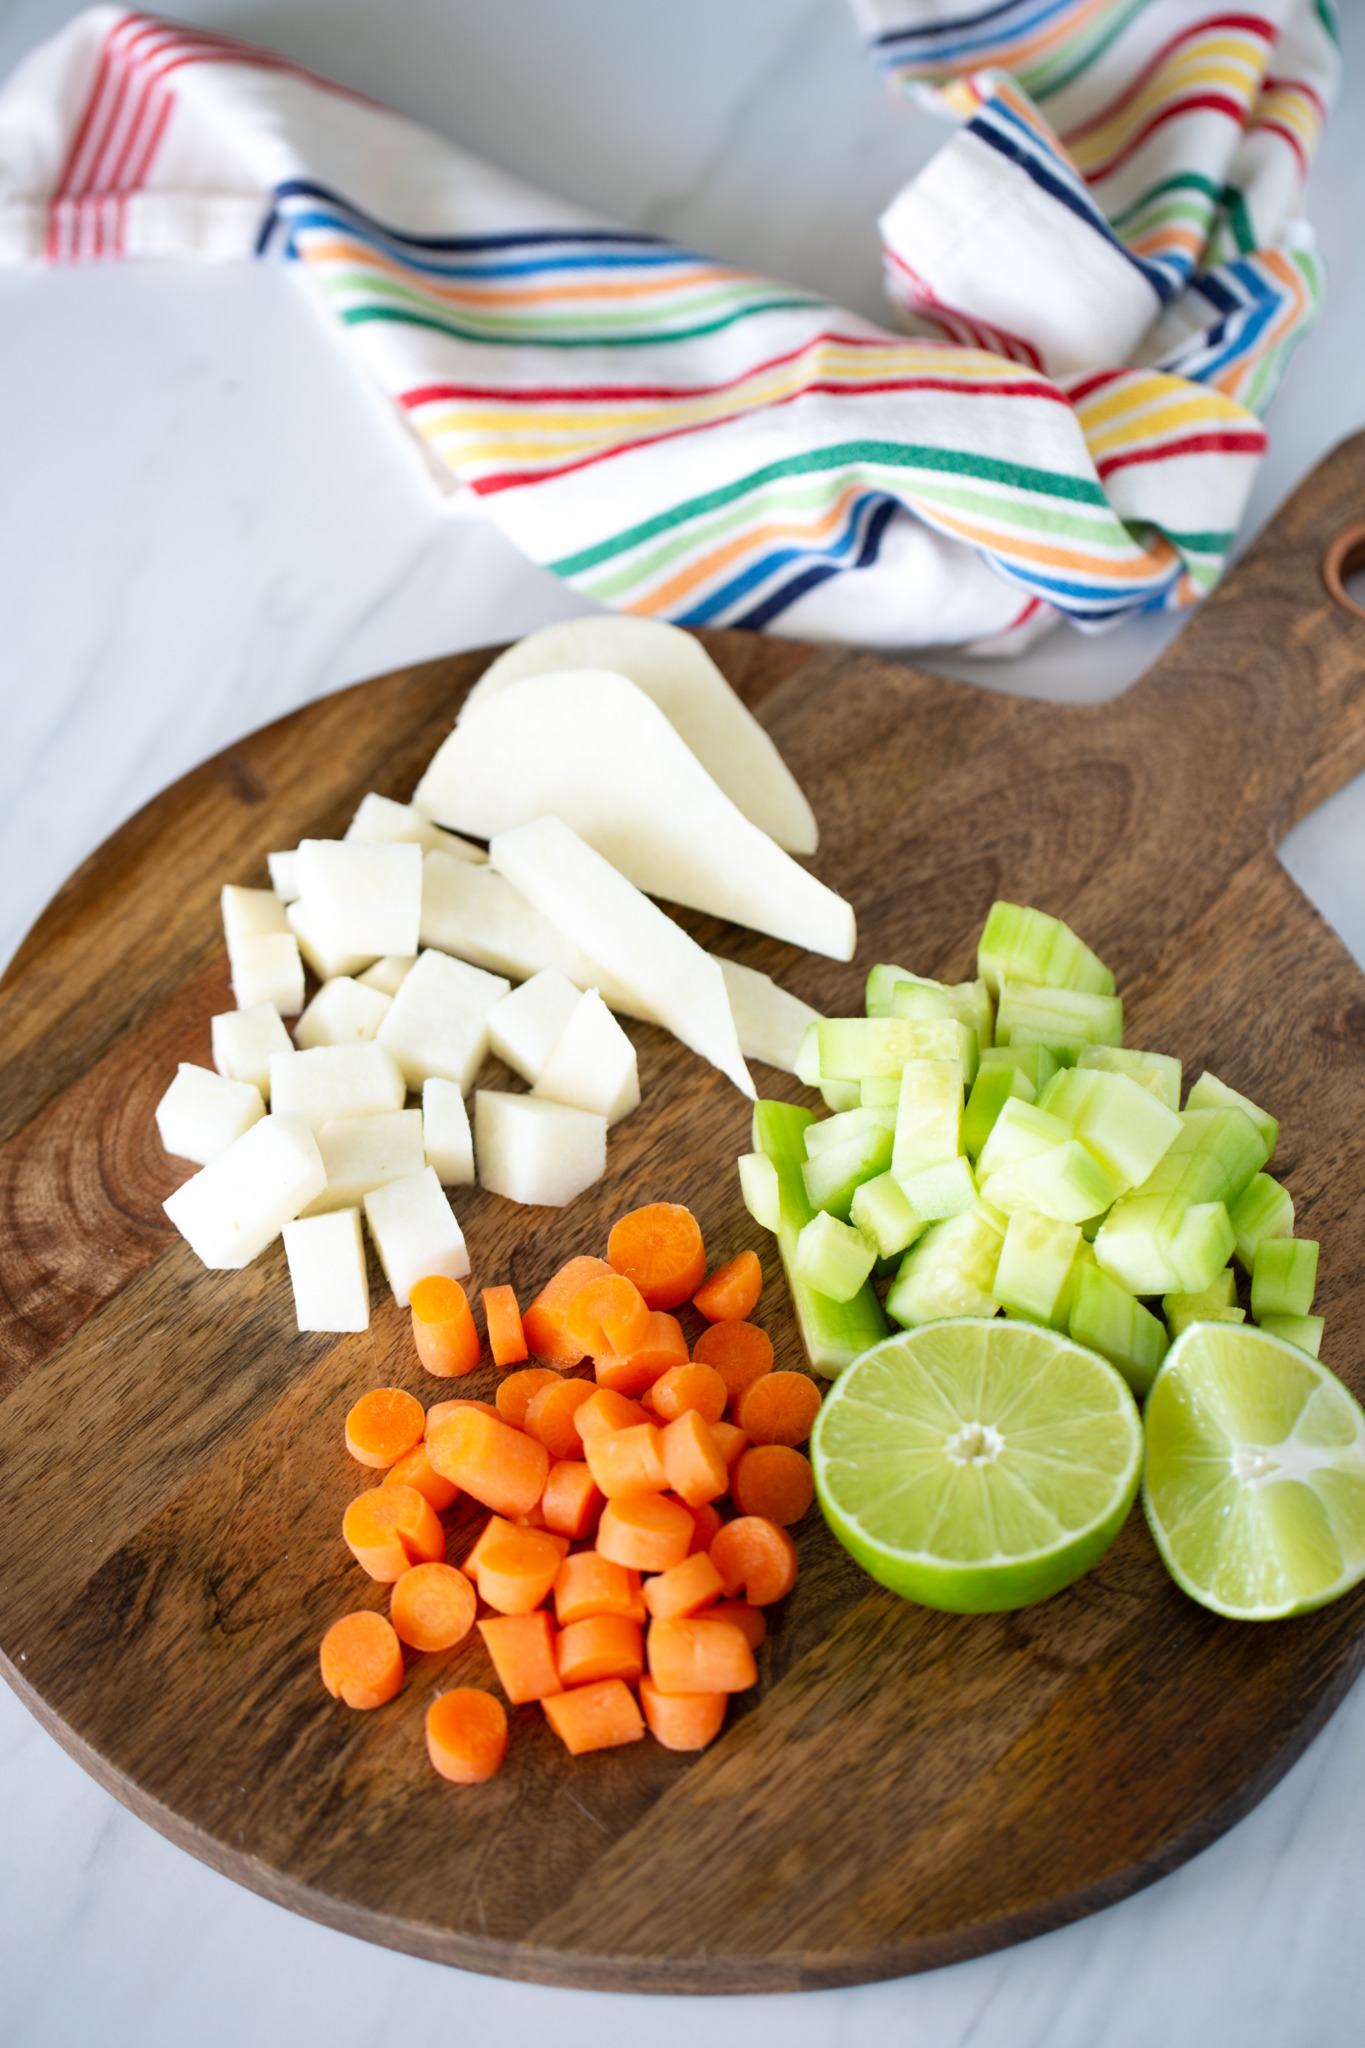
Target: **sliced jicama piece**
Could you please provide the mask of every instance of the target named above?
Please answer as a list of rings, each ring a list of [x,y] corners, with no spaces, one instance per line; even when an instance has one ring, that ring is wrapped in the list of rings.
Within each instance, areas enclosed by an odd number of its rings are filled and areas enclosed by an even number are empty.
[[[820,1021],[821,1013],[772,981],[769,975],[715,955],[720,963],[742,1051],[747,1059],[758,1059],[793,1074],[807,1028]]]
[[[846,961],[854,954],[855,924],[852,908],[747,820],[699,763],[658,708],[626,678],[603,671],[580,671],[568,676],[531,678],[499,688],[465,716],[440,749],[415,795],[418,806],[441,821],[488,839],[548,815],[558,816],[638,888]]]
[[[294,1297],[299,1331],[356,1332],[369,1328],[369,1285],[358,1206],[287,1223],[282,1231]]]
[[[423,875],[422,942],[512,979],[527,978],[546,968],[555,968],[579,990],[594,985],[612,1009],[640,1016],[636,998],[599,963],[592,960],[502,876],[488,866],[477,868],[442,855],[427,855]]]
[[[607,1123],[604,1116],[531,1096],[481,1090],[475,1094],[475,1146],[480,1184],[492,1192],[520,1203],[562,1207],[601,1178],[605,1171]]]
[[[258,1120],[219,1157],[186,1182],[163,1204],[165,1212],[205,1265],[214,1270],[236,1270],[246,1266],[279,1235],[285,1223],[294,1220],[325,1184],[325,1170],[315,1138],[305,1116],[275,1113]]]
[[[475,1179],[472,1133],[463,1095],[457,1083],[434,1075],[424,1082],[422,1090],[422,1132],[426,1163],[435,1170],[443,1186],[472,1184]]]
[[[318,1133],[318,1145],[327,1174],[327,1185],[304,1212],[312,1216],[358,1206],[372,1189],[419,1172],[426,1163],[422,1112],[401,1110],[340,1119],[324,1124]]]
[[[488,1050],[488,1012],[510,989],[507,980],[435,950],[427,950],[405,978],[379,1029],[377,1043],[393,1053],[410,1087],[418,1090],[431,1075],[456,1082],[467,1093]]]
[[[211,1019],[211,1035],[214,1064],[219,1073],[232,1080],[250,1083],[259,1089],[264,1099],[269,1100],[269,1061],[274,1054],[292,1052],[293,1046],[278,1010],[271,1003],[263,1002],[248,1008],[221,1013]]]
[[[353,1044],[373,1039],[391,1003],[391,998],[351,977],[341,976],[323,984],[300,1018],[295,1030],[296,1043],[302,1050],[325,1045]]]
[[[443,1276],[460,1281],[471,1270],[462,1232],[433,1169],[425,1166],[421,1171],[376,1188],[364,1197],[365,1218],[397,1304],[406,1307],[413,1287],[424,1277]]]
[[[272,1112],[303,1115],[316,1132],[334,1120],[402,1110],[406,1091],[399,1064],[385,1048],[371,1041],[351,1046],[319,1047],[271,1058]]]
[[[480,864],[488,858],[482,848],[433,824],[416,808],[371,792],[363,798],[344,835],[345,840],[375,843],[417,843],[424,851],[441,851],[453,857]]]
[[[596,956],[617,980],[629,986],[646,1010],[694,1051],[717,1066],[752,1100],[756,1092],[743,1060],[720,965],[558,817],[543,817],[498,835],[490,844],[490,864],[584,951]],[[513,693],[508,689],[493,700],[496,705]]]
[[[374,955],[368,952],[358,953],[334,947],[326,942],[300,899],[287,905],[286,912],[289,927],[297,942],[297,950],[322,982],[342,976],[356,976],[373,963]]]
[[[268,1003],[282,1016],[296,1015],[304,1007],[305,981],[300,942],[291,932],[270,932],[240,939],[231,958],[231,974],[234,999],[242,1010]]]
[[[297,875],[303,912],[320,945],[330,953],[347,951],[370,958],[387,954],[412,954],[417,951],[421,917],[422,849],[414,844],[304,839],[298,849]]]
[[[273,892],[285,906],[296,900],[299,894],[297,875],[297,848],[267,853],[267,862]]]
[[[468,696],[461,716],[496,690],[521,679],[584,669],[613,671],[627,677],[657,705],[701,764],[743,813],[789,852],[815,852],[819,835],[811,808],[764,728],[753,717],[701,644],[691,635],[664,621],[607,613],[559,622],[522,639],[489,665]]]
[[[415,964],[415,955],[385,955],[354,978],[362,985],[390,997],[394,996],[407,974]]]
[[[562,1032],[550,1052],[532,1091],[536,1096],[603,1115],[610,1126],[635,1109],[641,1101],[635,1047],[595,990],[583,992]]]
[[[582,991],[557,969],[545,967],[499,1001],[489,1013],[489,1036],[493,1052],[530,1084],[538,1080],[553,1047],[579,1003]]]
[[[205,1166],[220,1155],[266,1113],[262,1094],[254,1084],[225,1078],[221,1073],[182,1061],[172,1082],[156,1107],[155,1118],[162,1143],[168,1153]]]

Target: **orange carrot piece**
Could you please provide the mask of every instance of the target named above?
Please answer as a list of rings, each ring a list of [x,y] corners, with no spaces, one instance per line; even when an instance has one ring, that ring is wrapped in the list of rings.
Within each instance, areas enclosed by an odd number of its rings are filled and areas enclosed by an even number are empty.
[[[528,1434],[544,1445],[552,1461],[576,1457],[583,1449],[575,1415],[594,1395],[595,1389],[592,1381],[558,1378],[554,1385],[542,1388],[534,1394],[527,1408],[523,1426]]]
[[[657,1203],[637,1209],[620,1218],[610,1233],[607,1256],[612,1269],[633,1281],[651,1309],[672,1310],[690,1299],[704,1280],[706,1270],[703,1237],[694,1215],[681,1204]]]
[[[495,1404],[472,1398],[460,1398],[435,1403],[426,1412],[425,1434],[429,1438],[434,1428],[448,1415],[460,1409],[470,1408],[499,1420],[499,1412]]]
[[[418,1355],[427,1371],[437,1377],[459,1377],[474,1369],[479,1363],[482,1345],[465,1292],[458,1282],[440,1274],[417,1281],[410,1295],[413,1333]]]
[[[525,1524],[511,1522],[497,1515],[490,1515],[478,1538],[460,1565],[460,1570],[472,1579],[476,1579],[478,1562],[484,1546],[505,1535],[517,1533]],[[537,1531],[554,1543],[562,1558],[568,1554],[570,1538],[547,1530]]]
[[[783,1444],[762,1444],[743,1452],[731,1475],[732,1496],[741,1516],[759,1516],[785,1528],[799,1521],[811,1505],[815,1493],[810,1461],[798,1450]]]
[[[732,1469],[737,1460],[748,1447],[748,1437],[736,1424],[726,1421],[721,1421],[711,1425],[712,1437],[728,1469]]]
[[[417,1651],[432,1652],[447,1650],[464,1639],[475,1621],[477,1600],[469,1578],[448,1563],[425,1563],[413,1567],[394,1583],[390,1601],[390,1620],[401,1641]]]
[[[576,1293],[592,1278],[610,1274],[613,1269],[606,1261],[588,1256],[580,1256],[571,1260],[556,1273],[526,1311],[522,1319],[524,1336],[530,1355],[549,1365],[567,1367],[577,1363],[585,1354],[583,1348],[576,1348],[564,1325],[565,1314]]]
[[[721,1575],[705,1550],[691,1553],[679,1564],[661,1574],[645,1580],[642,1591],[646,1606],[652,1618],[657,1620],[691,1616],[714,1603],[723,1590]]]
[[[576,1423],[585,1448],[589,1436],[597,1430],[619,1430],[646,1424],[653,1420],[649,1412],[638,1402],[621,1393],[606,1387],[600,1387],[578,1412]]]
[[[541,1502],[541,1508],[547,1529],[576,1540],[590,1537],[597,1524],[604,1499],[586,1462],[565,1458],[551,1465]]]
[[[755,1445],[781,1444],[794,1448],[808,1439],[823,1398],[813,1380],[799,1372],[780,1371],[767,1374],[741,1394],[735,1408],[735,1420]]]
[[[381,1485],[403,1484],[415,1487],[438,1513],[453,1505],[459,1496],[459,1488],[435,1472],[431,1466],[424,1443],[420,1443],[386,1472]]]
[[[477,1624],[501,1686],[513,1706],[539,1700],[561,1689],[556,1660],[557,1634],[552,1619],[544,1609],[522,1614],[484,1618]]]
[[[320,1646],[321,1678],[329,1694],[355,1709],[374,1709],[391,1700],[402,1686],[403,1662],[399,1639],[390,1622],[371,1609],[346,1614],[326,1631]]]
[[[648,1631],[647,1650],[650,1677],[659,1692],[676,1694],[744,1691],[758,1680],[752,1651],[742,1631],[734,1622],[703,1616],[652,1621]]]
[[[725,1495],[730,1479],[724,1460],[712,1433],[712,1427],[696,1409],[687,1409],[661,1432],[662,1459],[668,1485],[692,1511]]]
[[[637,1684],[644,1670],[643,1638],[640,1623],[629,1617],[605,1615],[586,1618],[561,1629],[557,1646],[558,1672],[564,1689],[618,1678],[629,1684]]]
[[[797,1552],[788,1531],[759,1516],[741,1516],[723,1526],[714,1540],[709,1552],[724,1581],[727,1599],[743,1590],[750,1604],[763,1607],[785,1596],[794,1584],[797,1576]]]
[[[478,1593],[485,1603],[506,1616],[529,1612],[540,1606],[550,1592],[562,1561],[562,1553],[546,1531],[512,1530],[480,1545],[475,1567]]]
[[[387,1470],[422,1440],[425,1418],[421,1405],[412,1395],[398,1388],[380,1388],[364,1395],[351,1407],[345,1421],[345,1440],[348,1451],[360,1463],[372,1469]]]
[[[688,1358],[687,1342],[678,1319],[666,1311],[651,1310],[649,1334],[642,1344],[628,1354],[601,1354],[595,1358],[595,1375],[598,1385],[614,1389],[628,1396],[640,1395],[671,1366],[686,1363]]]
[[[762,1268],[757,1254],[751,1249],[746,1249],[710,1275],[693,1298],[694,1306],[711,1322],[748,1320],[760,1297],[763,1283]]]
[[[554,1586],[556,1615],[561,1627],[595,1616],[611,1614],[643,1619],[646,1612],[642,1598],[639,1573],[613,1562],[595,1551],[572,1553],[562,1561]]]
[[[726,1386],[721,1374],[706,1363],[682,1363],[665,1371],[648,1390],[645,1401],[664,1421],[671,1422],[688,1410],[695,1410],[707,1423],[718,1422],[724,1413],[728,1397]]]
[[[592,1278],[576,1293],[565,1314],[565,1331],[586,1353],[594,1356],[628,1353],[648,1338],[650,1326],[650,1310],[639,1290],[630,1279],[614,1274]]]
[[[564,1745],[574,1755],[642,1740],[646,1729],[635,1698],[622,1679],[608,1679],[549,1696],[542,1702],[546,1717]]]
[[[752,1650],[756,1652],[766,1636],[766,1621],[761,1608],[757,1607],[746,1601],[737,1599],[718,1602],[706,1611],[710,1618],[728,1620],[739,1626]]]
[[[719,1372],[725,1383],[729,1399],[734,1402],[753,1384],[772,1370],[774,1353],[771,1340],[761,1328],[746,1321],[725,1321],[714,1324],[704,1331],[693,1348],[693,1360],[709,1365]]]
[[[608,1501],[617,1497],[663,1490],[669,1484],[663,1458],[663,1435],[653,1423],[647,1423],[625,1429],[592,1431],[584,1444],[586,1460],[595,1483]]]
[[[664,1748],[682,1752],[696,1751],[706,1747],[721,1731],[728,1702],[728,1694],[663,1694],[650,1677],[645,1674],[639,1684],[639,1699],[649,1731]]]
[[[457,1784],[482,1784],[496,1774],[505,1756],[508,1730],[505,1708],[491,1693],[475,1688],[461,1687],[438,1696],[428,1708],[424,1727],[429,1758],[437,1773]]]
[[[501,1370],[527,1359],[528,1349],[515,1291],[508,1284],[482,1290],[481,1295],[493,1363]]]
[[[596,1545],[600,1554],[614,1562],[642,1571],[661,1572],[682,1561],[688,1553],[695,1526],[691,1514],[681,1502],[672,1501],[657,1493],[636,1493],[608,1499],[599,1523]]]
[[[540,1500],[550,1463],[546,1447],[500,1420],[465,1406],[444,1417],[427,1436],[428,1455],[434,1469],[494,1512],[511,1518],[528,1513]]]
[[[373,1487],[354,1498],[343,1515],[342,1536],[363,1570],[380,1582],[392,1583],[414,1564],[445,1561],[445,1532],[432,1506],[416,1488],[400,1485]]]
[[[546,1387],[562,1383],[562,1375],[547,1367],[529,1367],[512,1373],[500,1383],[496,1391],[496,1413],[513,1428],[524,1429],[527,1408],[534,1397]]]
[[[724,1525],[724,1519],[714,1503],[706,1503],[690,1511],[694,1520],[694,1533],[690,1547],[689,1555],[698,1550],[708,1550],[716,1535]]]

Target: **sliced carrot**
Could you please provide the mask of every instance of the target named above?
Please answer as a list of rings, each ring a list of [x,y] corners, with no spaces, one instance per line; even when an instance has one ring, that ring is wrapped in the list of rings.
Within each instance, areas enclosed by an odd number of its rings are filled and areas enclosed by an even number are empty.
[[[594,1481],[607,1500],[622,1496],[663,1490],[668,1483],[664,1462],[662,1433],[653,1423],[617,1430],[596,1430],[590,1433],[584,1445],[585,1456]]]
[[[547,1529],[575,1540],[583,1540],[591,1535],[597,1524],[604,1498],[585,1462],[574,1459],[563,1459],[551,1464],[541,1503],[541,1508]]]
[[[482,1290],[481,1295],[493,1363],[501,1370],[528,1358],[528,1349],[516,1295],[510,1286],[503,1285]]]
[[[672,1501],[657,1493],[635,1493],[608,1500],[600,1519],[597,1536],[598,1553],[617,1563],[642,1571],[661,1572],[680,1562],[687,1556],[695,1526],[691,1514],[681,1502]],[[724,1565],[717,1565],[725,1576]]]
[[[821,1405],[822,1396],[814,1381],[801,1372],[780,1371],[766,1374],[740,1395],[735,1408],[735,1420],[755,1445],[778,1444],[796,1447],[808,1438]]]
[[[426,1417],[421,1405],[411,1394],[397,1388],[380,1388],[364,1395],[350,1408],[345,1421],[345,1445],[355,1460],[372,1469],[384,1470],[392,1466],[422,1440]]]
[[[693,1348],[693,1360],[709,1365],[719,1372],[725,1383],[729,1399],[734,1402],[753,1384],[772,1370],[774,1353],[771,1340],[761,1328],[746,1321],[725,1321],[714,1324],[704,1331]]]
[[[394,1583],[390,1601],[390,1619],[401,1641],[417,1651],[432,1652],[447,1650],[464,1639],[474,1622],[477,1604],[473,1586],[464,1574],[447,1563],[425,1563],[413,1567]]]
[[[484,1505],[509,1518],[528,1513],[539,1501],[549,1469],[549,1456],[544,1446],[497,1418],[463,1406],[443,1418],[427,1436],[428,1455],[434,1469]]]
[[[727,1599],[743,1590],[749,1603],[763,1607],[783,1597],[795,1583],[797,1572],[797,1552],[788,1531],[759,1516],[742,1516],[724,1525],[713,1541],[709,1554],[723,1578]]]
[[[445,1532],[432,1506],[416,1488],[400,1485],[371,1488],[354,1498],[344,1514],[342,1536],[358,1562],[371,1577],[387,1584],[395,1581],[414,1564],[445,1561]]]
[[[611,1388],[629,1396],[640,1395],[671,1366],[688,1362],[687,1342],[678,1319],[665,1311],[651,1310],[649,1331],[643,1343],[627,1354],[600,1354],[595,1359],[595,1375],[598,1385]]]
[[[639,1622],[629,1617],[605,1615],[585,1618],[561,1630],[556,1648],[560,1680],[565,1689],[610,1679],[619,1679],[633,1685],[639,1681],[644,1668],[643,1636]]]
[[[512,1373],[498,1385],[496,1393],[496,1413],[513,1428],[524,1429],[526,1412],[532,1398],[546,1387],[562,1383],[562,1375],[548,1368],[540,1367],[529,1367]]]
[[[472,1579],[476,1579],[478,1562],[484,1546],[505,1535],[517,1533],[525,1525],[518,1522],[511,1522],[497,1515],[491,1515],[481,1531],[477,1540],[461,1563],[460,1570]],[[570,1538],[548,1530],[537,1531],[554,1543],[562,1558],[568,1554]]]
[[[752,1651],[742,1631],[735,1623],[704,1616],[653,1621],[648,1630],[647,1651],[650,1676],[659,1692],[676,1694],[744,1691],[758,1680]]]
[[[661,1432],[662,1459],[668,1486],[693,1510],[724,1495],[728,1486],[728,1471],[709,1424],[697,1410],[688,1409]]]
[[[707,1503],[690,1510],[694,1520],[694,1531],[689,1554],[699,1550],[708,1550],[716,1535],[724,1525],[724,1519],[717,1507],[712,1503]]]
[[[373,1709],[393,1698],[403,1684],[403,1663],[400,1642],[390,1621],[370,1609],[345,1615],[327,1630],[320,1647],[321,1678],[329,1693],[354,1709]]]
[[[705,1250],[701,1232],[693,1214],[682,1205],[656,1202],[626,1214],[614,1225],[608,1240],[608,1260],[612,1268],[635,1283],[651,1309],[672,1310],[690,1299],[705,1278]]]
[[[433,1767],[441,1776],[460,1784],[481,1784],[496,1774],[505,1756],[508,1729],[505,1709],[493,1695],[481,1689],[462,1687],[438,1696],[427,1709],[425,1727],[427,1749]]]
[[[608,1679],[548,1697],[542,1702],[547,1719],[569,1752],[575,1755],[641,1740],[645,1732],[644,1722],[633,1694],[622,1679]]]
[[[541,1608],[529,1613],[484,1618],[477,1625],[501,1685],[511,1704],[518,1705],[541,1699],[561,1689],[556,1660],[556,1630],[548,1613]]]
[[[639,1573],[612,1561],[593,1550],[570,1554],[562,1562],[553,1587],[557,1619],[562,1627],[595,1616],[613,1614],[642,1620],[646,1612],[642,1597]]]
[[[731,1493],[741,1516],[760,1516],[785,1528],[798,1522],[810,1507],[815,1493],[810,1462],[800,1451],[783,1444],[762,1444],[746,1450],[737,1462],[731,1475]]]
[[[640,1681],[639,1698],[647,1726],[657,1741],[666,1749],[685,1752],[700,1750],[709,1744],[722,1730],[729,1694],[664,1694],[647,1674]]]
[[[576,1293],[565,1314],[565,1328],[568,1336],[593,1358],[629,1352],[648,1338],[651,1311],[633,1280],[613,1273],[592,1278]]]
[[[528,1405],[523,1426],[528,1434],[544,1445],[551,1459],[560,1460],[578,1456],[583,1447],[576,1421],[576,1414],[595,1394],[594,1383],[581,1379],[558,1378],[555,1385],[540,1388]]]
[[[450,1414],[460,1409],[469,1408],[498,1419],[499,1412],[495,1404],[472,1398],[460,1398],[435,1403],[427,1410],[425,1434],[429,1438],[435,1426]]]
[[[575,1347],[564,1326],[564,1317],[576,1293],[592,1278],[610,1274],[613,1269],[605,1260],[579,1255],[557,1272],[528,1308],[522,1319],[524,1336],[530,1355],[550,1365],[571,1366],[585,1355],[583,1349]]]
[[[752,1650],[756,1651],[766,1637],[766,1622],[762,1609],[746,1601],[736,1599],[720,1601],[706,1611],[711,1618],[728,1620],[739,1626]]]
[[[721,1575],[705,1550],[689,1554],[680,1564],[645,1581],[642,1589],[646,1606],[653,1619],[666,1619],[692,1615],[714,1603],[723,1590]]]
[[[736,1424],[726,1421],[721,1421],[711,1425],[712,1437],[728,1469],[732,1468],[748,1445],[748,1437]]]
[[[719,1373],[708,1364],[688,1362],[671,1367],[656,1380],[648,1391],[644,1401],[664,1420],[670,1422],[688,1410],[696,1410],[707,1423],[720,1421],[728,1400],[725,1382]]]
[[[482,1346],[467,1297],[458,1282],[440,1274],[417,1281],[410,1295],[413,1334],[420,1360],[428,1372],[440,1378],[459,1377],[474,1369],[479,1363]]]
[[[600,1386],[579,1411],[576,1419],[580,1437],[585,1445],[590,1434],[599,1429],[619,1430],[652,1422],[653,1417],[641,1404],[610,1388]]]
[[[694,1306],[711,1322],[748,1320],[760,1297],[763,1281],[762,1269],[757,1253],[747,1248],[709,1276],[693,1298]]]
[[[402,1484],[414,1486],[439,1513],[452,1506],[459,1496],[459,1488],[435,1472],[431,1466],[424,1443],[420,1443],[387,1471],[381,1484],[385,1485]]]
[[[538,1608],[551,1591],[563,1557],[547,1531],[512,1530],[480,1545],[474,1571],[479,1595],[485,1603],[504,1615],[522,1614]]]

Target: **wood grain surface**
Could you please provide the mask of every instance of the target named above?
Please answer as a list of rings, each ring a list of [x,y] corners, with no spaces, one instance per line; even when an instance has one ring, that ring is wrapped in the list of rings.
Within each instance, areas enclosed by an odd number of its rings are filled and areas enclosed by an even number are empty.
[[[350,1713],[321,1690],[316,1643],[340,1611],[385,1602],[340,1543],[341,1511],[366,1480],[343,1450],[341,1421],[355,1395],[380,1382],[433,1394],[376,1268],[372,1329],[359,1337],[298,1336],[281,1246],[243,1273],[204,1273],[160,1210],[185,1169],[162,1154],[151,1115],[180,1058],[209,1064],[209,1017],[230,1003],[215,902],[223,880],[264,885],[266,850],[339,831],[366,788],[405,798],[487,656],[469,655],[372,681],[294,714],[197,770],[140,813],[78,872],[38,923],[0,988],[0,1668],[45,1725],[110,1790],[186,1849],[276,1901],[367,1938],[476,1970],[577,1986],[700,1992],[770,1991],[845,1983],[935,1966],[1038,1932],[1121,1897],[1197,1851],[1259,1799],[1325,1721],[1365,1658],[1365,1588],[1313,1617],[1257,1628],[1207,1615],[1168,1580],[1137,1513],[1098,1569],[1060,1596],[1013,1615],[966,1618],[914,1608],[867,1581],[811,1513],[797,1531],[803,1572],[760,1655],[760,1684],[699,1759],[644,1744],[571,1761],[534,1708],[514,1710],[507,1768],[479,1789],[445,1785],[426,1763],[421,1718],[434,1691],[493,1680],[480,1643],[413,1662],[400,1698],[377,1714]],[[1365,1394],[1365,979],[1277,862],[1275,840],[1365,763],[1365,621],[1332,602],[1319,576],[1324,550],[1365,508],[1365,436],[1332,455],[1143,682],[1112,705],[1071,709],[972,689],[872,656],[716,633],[707,644],[766,724],[811,798],[823,833],[815,870],[857,907],[858,964],[842,966],[685,912],[687,928],[832,1012],[857,1012],[865,968],[879,958],[952,979],[968,974],[985,909],[998,894],[1064,915],[1116,970],[1131,1042],[1175,1053],[1272,1106],[1302,1234],[1320,1239],[1326,1362]],[[522,1209],[472,1189],[456,1193],[478,1285],[510,1280],[524,1303],[570,1251],[600,1249],[623,1208],[662,1197],[694,1206],[714,1257],[754,1244],[769,1279],[761,1311],[784,1366],[802,1363],[773,1252],[745,1215],[728,1161],[747,1146],[748,1107],[733,1088],[659,1030],[634,1025],[645,1106],[612,1133],[606,1179],[566,1213]],[[764,1090],[799,1100],[797,1083],[759,1068]]]

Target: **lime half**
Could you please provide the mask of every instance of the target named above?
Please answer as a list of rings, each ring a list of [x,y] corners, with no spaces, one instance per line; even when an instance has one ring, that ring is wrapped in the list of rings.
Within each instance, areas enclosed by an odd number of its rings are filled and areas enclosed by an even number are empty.
[[[1003,1611],[1042,1599],[1071,1583],[1093,1565],[1115,1539],[1137,1492],[1142,1462],[1142,1424],[1128,1384],[1105,1360],[1054,1332],[1020,1321],[956,1317],[895,1334],[861,1356],[839,1377],[820,1410],[812,1440],[812,1460],[820,1505],[836,1537],[874,1578],[905,1597],[934,1608],[963,1612]]]
[[[1182,1589],[1216,1613],[1239,1619],[1275,1619],[1309,1611],[1341,1595],[1365,1576],[1365,1412],[1336,1377],[1299,1348],[1252,1327],[1198,1322],[1185,1330],[1168,1353],[1147,1401],[1144,1507],[1163,1560]]]

